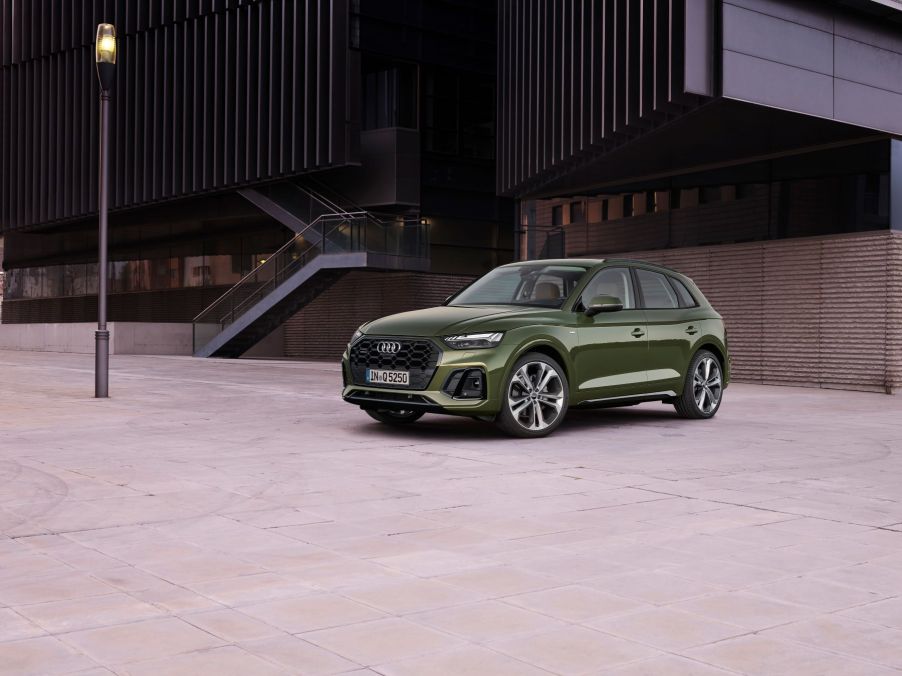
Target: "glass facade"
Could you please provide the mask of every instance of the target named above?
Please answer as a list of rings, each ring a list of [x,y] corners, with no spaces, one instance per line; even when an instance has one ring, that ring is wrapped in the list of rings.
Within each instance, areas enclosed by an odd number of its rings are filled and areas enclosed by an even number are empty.
[[[240,228],[238,222],[195,222],[156,223],[111,228],[108,273],[108,290],[113,294],[234,285],[287,240],[291,233],[281,226],[263,226],[252,222]],[[23,255],[6,271],[5,298],[10,300],[95,295],[98,290],[98,268],[96,260],[96,231],[88,230],[37,233],[17,235]]]

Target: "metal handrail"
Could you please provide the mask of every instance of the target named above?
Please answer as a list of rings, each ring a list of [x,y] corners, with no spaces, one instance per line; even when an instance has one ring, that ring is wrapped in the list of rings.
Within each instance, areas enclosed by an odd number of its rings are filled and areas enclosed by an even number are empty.
[[[428,227],[423,223],[394,215],[392,222],[382,222],[369,212],[358,211],[339,214],[322,214],[250,272],[195,317],[193,321],[193,341],[196,352],[201,334],[205,334],[203,341],[207,343],[248,312],[268,295],[280,287],[318,256],[331,253],[346,253],[363,252],[415,259],[428,259],[429,245]],[[315,235],[308,236],[312,229]]]
[[[338,218],[348,220],[365,216],[367,212],[345,212],[347,213],[323,214],[319,216],[267,258],[265,262],[255,267],[212,303],[201,311],[192,321],[199,322],[205,315],[227,299],[230,295],[245,283],[251,277],[260,273],[262,269],[277,258],[281,253],[290,248],[311,229],[324,220]]]

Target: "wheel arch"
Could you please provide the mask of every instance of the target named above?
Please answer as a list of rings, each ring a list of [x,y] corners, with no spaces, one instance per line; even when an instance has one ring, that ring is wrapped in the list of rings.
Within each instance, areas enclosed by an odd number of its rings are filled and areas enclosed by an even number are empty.
[[[572,383],[571,374],[571,366],[566,356],[566,351],[562,346],[556,345],[550,341],[546,340],[541,341],[528,344],[520,348],[514,355],[508,370],[522,357],[526,354],[533,352],[542,354],[555,360],[562,368],[567,379],[568,383]]]
[[[693,353],[692,358],[693,360],[700,350],[706,350],[714,354],[720,364],[722,373],[723,373],[727,382],[730,376],[730,368],[724,347],[715,340],[710,338],[700,341]]]

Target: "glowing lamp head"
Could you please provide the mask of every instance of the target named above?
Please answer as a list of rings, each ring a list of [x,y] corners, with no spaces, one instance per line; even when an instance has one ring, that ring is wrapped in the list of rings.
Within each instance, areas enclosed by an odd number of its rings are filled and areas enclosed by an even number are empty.
[[[115,27],[111,24],[103,23],[98,25],[96,39],[96,63],[101,63],[116,64],[116,59],[117,45]]]

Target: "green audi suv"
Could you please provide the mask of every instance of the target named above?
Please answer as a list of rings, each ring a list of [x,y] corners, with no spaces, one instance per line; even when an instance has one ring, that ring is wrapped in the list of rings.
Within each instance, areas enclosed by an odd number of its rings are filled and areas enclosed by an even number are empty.
[[[343,400],[358,406],[379,422],[395,425],[413,423],[425,413],[457,414],[495,422],[504,432],[521,437],[541,437],[560,426],[568,409],[629,405],[649,401],[670,402],[682,418],[712,418],[720,407],[731,370],[724,321],[690,279],[672,270],[639,261],[616,259],[594,260],[563,259],[516,263],[498,267],[434,308],[391,315],[360,326],[343,356]]]

